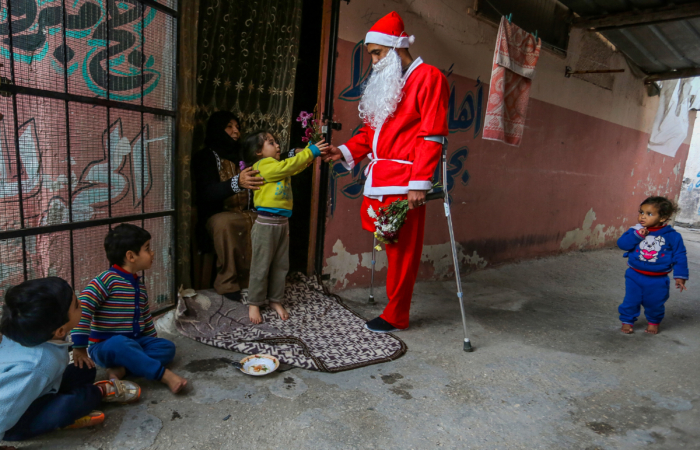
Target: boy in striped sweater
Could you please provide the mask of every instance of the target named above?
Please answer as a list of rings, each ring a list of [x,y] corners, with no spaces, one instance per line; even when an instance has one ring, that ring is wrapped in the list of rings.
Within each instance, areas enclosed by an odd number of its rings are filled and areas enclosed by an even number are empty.
[[[82,316],[79,324],[72,332],[75,364],[80,367],[93,361],[106,369],[110,379],[120,379],[129,375],[160,381],[167,385],[173,393],[177,393],[185,387],[188,381],[164,367],[174,359],[175,346],[171,341],[157,337],[150,311],[146,289],[143,280],[136,274],[151,267],[154,253],[150,248],[151,233],[141,228],[130,224],[121,224],[107,234],[104,244],[108,260],[112,267],[92,280],[79,297],[82,308]]]

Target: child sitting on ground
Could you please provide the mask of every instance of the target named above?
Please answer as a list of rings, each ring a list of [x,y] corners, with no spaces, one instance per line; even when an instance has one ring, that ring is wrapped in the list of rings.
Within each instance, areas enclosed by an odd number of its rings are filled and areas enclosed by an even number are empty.
[[[0,325],[1,338],[0,347],[0,441],[20,441],[61,428],[79,428],[96,425],[104,421],[104,413],[95,410],[102,401],[128,403],[139,399],[142,390],[132,382],[106,381],[95,383],[96,371],[93,365],[77,366],[69,363],[69,342],[64,341],[68,334],[79,322],[81,315],[81,307],[69,284],[61,278],[50,277],[27,281],[9,289],[5,296]]]
[[[258,324],[262,322],[260,306],[270,304],[282,320],[288,320],[289,314],[282,304],[284,296],[285,281],[289,268],[289,230],[288,219],[292,214],[293,203],[290,177],[302,171],[328,146],[323,140],[315,145],[310,144],[306,149],[280,162],[280,147],[273,135],[266,131],[256,131],[247,136],[242,146],[246,164],[253,167],[265,181],[262,187],[254,193],[254,202],[258,215],[251,231],[252,255],[248,293],[249,316],[251,323]]]
[[[153,252],[150,248],[151,233],[135,225],[122,224],[107,233],[104,245],[111,268],[94,278],[81,294],[82,318],[72,334],[74,345],[74,359],[77,364],[94,360],[97,365],[106,368],[110,379],[121,379],[127,374],[152,380],[158,380],[167,385],[173,393],[177,393],[187,384],[187,380],[164,367],[174,359],[175,346],[171,341],[157,337],[150,312],[146,288],[142,279],[137,273],[148,269],[152,266]]]
[[[663,197],[649,197],[640,204],[639,223],[622,235],[617,242],[619,247],[627,252],[623,255],[628,258],[628,268],[625,275],[626,285],[626,294],[623,302],[618,308],[622,325],[622,333],[633,334],[633,325],[640,313],[640,306],[644,306],[644,313],[648,322],[646,333],[657,334],[665,312],[665,303],[669,297],[670,283],[668,275],[673,269],[676,287],[682,292],[687,289],[685,285],[689,275],[686,251],[681,235],[666,223],[678,209],[674,203]]]

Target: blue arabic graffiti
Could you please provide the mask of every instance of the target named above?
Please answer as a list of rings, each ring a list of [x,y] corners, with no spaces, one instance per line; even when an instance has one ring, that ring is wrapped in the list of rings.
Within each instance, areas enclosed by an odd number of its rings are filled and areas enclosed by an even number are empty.
[[[475,96],[472,91],[468,91],[463,98],[459,107],[455,107],[456,103],[456,88],[453,82],[451,86],[448,107],[448,126],[450,134],[462,131],[467,132],[473,125],[474,129],[474,138],[477,138],[482,126],[483,92],[483,85],[478,78],[475,87],[476,89],[476,105],[475,102]]]
[[[367,68],[364,68],[364,58],[365,52],[363,47],[363,41],[359,41],[355,46],[352,53],[351,64],[351,84],[341,92],[338,98],[341,100],[350,102],[359,101],[361,96],[364,82],[370,73],[371,65],[368,64]]]

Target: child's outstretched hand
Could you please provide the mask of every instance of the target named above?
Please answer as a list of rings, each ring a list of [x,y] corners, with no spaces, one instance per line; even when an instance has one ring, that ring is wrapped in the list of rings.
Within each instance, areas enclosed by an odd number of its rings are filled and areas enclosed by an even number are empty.
[[[73,361],[75,366],[81,369],[84,368],[95,368],[95,364],[93,360],[88,356],[87,349],[83,348],[77,349],[73,348]]]
[[[687,288],[685,285],[685,284],[687,280],[683,279],[675,279],[675,283],[676,287],[677,288],[682,292],[685,290],[687,290]]]
[[[644,237],[648,235],[649,231],[646,227],[643,227],[638,230],[639,235]]]
[[[329,147],[329,144],[325,142],[325,139],[322,139],[322,140],[314,144],[323,154]]]

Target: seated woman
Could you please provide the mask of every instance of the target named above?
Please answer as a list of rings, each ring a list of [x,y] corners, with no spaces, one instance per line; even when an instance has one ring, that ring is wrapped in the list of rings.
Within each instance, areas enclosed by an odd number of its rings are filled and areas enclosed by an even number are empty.
[[[257,215],[251,209],[253,205],[253,196],[250,190],[257,190],[263,183],[263,179],[254,176],[259,173],[251,168],[243,168],[237,142],[240,136],[238,119],[233,113],[226,111],[217,111],[208,120],[204,148],[193,157],[192,165],[196,184],[196,201],[198,212],[197,238],[201,249],[208,250],[212,245],[217,256],[217,274],[214,284],[215,291],[233,300],[241,300],[241,289],[247,289],[251,258],[251,249],[250,232]]]

